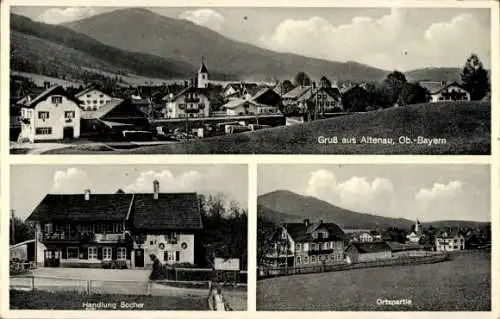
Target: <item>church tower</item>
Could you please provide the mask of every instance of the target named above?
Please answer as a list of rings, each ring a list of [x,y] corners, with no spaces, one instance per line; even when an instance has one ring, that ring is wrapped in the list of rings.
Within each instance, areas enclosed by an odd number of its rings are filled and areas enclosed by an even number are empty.
[[[208,71],[204,63],[204,59],[202,56],[202,59],[199,71],[198,72],[197,88],[207,88],[208,86]]]

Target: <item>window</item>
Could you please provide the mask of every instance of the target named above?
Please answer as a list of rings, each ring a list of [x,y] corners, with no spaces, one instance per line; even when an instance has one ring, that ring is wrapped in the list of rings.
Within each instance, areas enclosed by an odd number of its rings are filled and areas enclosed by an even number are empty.
[[[318,234],[317,232],[317,237],[318,239],[322,239],[323,237],[323,233],[319,232]]]
[[[65,119],[74,119],[75,117],[75,111],[65,111]]]
[[[79,257],[79,248],[77,247],[68,247],[67,250],[67,259],[78,259]]]
[[[100,94],[99,97],[102,98],[104,97],[104,94]]]
[[[104,104],[104,101],[103,100],[99,100],[99,104]]]
[[[316,263],[316,256],[312,255],[314,256],[311,256],[311,263]]]
[[[49,112],[45,111],[39,111],[38,114],[38,118],[41,119],[49,119]]]
[[[88,260],[97,260],[97,248],[95,247],[88,247]]]
[[[344,259],[343,258],[343,254],[342,253],[338,253],[337,255],[337,259],[340,260]]]
[[[179,252],[177,251],[166,251],[165,254],[167,258],[164,258],[165,261],[174,262],[179,261]]]
[[[110,247],[103,247],[103,260],[111,260],[112,258],[112,248]],[[90,258],[90,252],[89,254],[89,260]]]
[[[46,223],[44,226],[45,233],[49,233],[48,234],[52,233],[52,223]]]
[[[303,249],[304,251],[308,251],[309,249],[309,244],[308,243],[304,243],[303,245]]]
[[[52,133],[52,128],[50,127],[46,128],[36,128],[36,132],[35,130],[36,135],[51,135]]]
[[[334,249],[335,248],[334,243],[335,242],[330,242],[330,249]]]
[[[296,245],[296,251],[301,251],[301,245],[302,244],[298,243]]]
[[[328,249],[329,244],[330,243],[326,242],[322,245],[325,247],[323,247],[325,250]]]
[[[91,94],[87,94],[86,97],[91,97]],[[88,101],[89,103],[91,102],[89,101]]]
[[[330,258],[333,262],[335,259],[335,254],[331,254],[330,257]]]
[[[299,265],[301,264],[301,258],[302,257],[298,256],[296,258],[296,264]]]
[[[306,256],[304,258],[304,264],[308,264],[309,262],[309,258],[310,257]]]
[[[93,100],[93,104],[97,104],[97,100]]]
[[[120,260],[126,260],[127,249],[124,247],[118,247],[117,252],[117,259]]]
[[[62,96],[52,96],[52,99],[51,97],[52,104],[61,104],[62,102]]]
[[[92,109],[90,106],[86,108],[87,111],[91,111]]]
[[[86,104],[90,105],[91,104],[91,100],[87,100]]]

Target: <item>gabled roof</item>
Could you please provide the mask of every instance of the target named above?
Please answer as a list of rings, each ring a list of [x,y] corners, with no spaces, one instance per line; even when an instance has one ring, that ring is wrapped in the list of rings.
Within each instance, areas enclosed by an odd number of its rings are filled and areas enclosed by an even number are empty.
[[[329,234],[329,238],[333,238],[339,240],[344,240],[344,233],[339,226],[333,223],[317,223],[309,224],[307,228],[306,228],[304,223],[288,223],[284,226],[287,231],[294,241],[299,242],[313,240],[312,236],[311,234],[317,229],[321,226],[327,228]]]
[[[447,88],[451,86],[456,86],[461,88],[465,90],[459,83],[455,82],[438,82],[424,81],[419,83],[419,84],[430,92],[430,94],[437,94]]]
[[[202,60],[199,71],[197,72],[200,73],[208,73],[208,71],[205,65],[203,60]]]
[[[170,97],[169,95],[165,96],[162,100],[166,100],[170,102],[173,102],[185,94],[190,93],[194,93],[201,94],[207,96],[207,89],[205,88],[199,88],[195,86],[190,86],[186,88],[185,88],[171,98]]]
[[[23,103],[23,107],[34,108],[38,104],[43,101],[48,97],[52,95],[62,95],[76,104],[78,105],[82,104],[80,103],[82,102],[75,97],[67,92],[63,87],[59,85],[55,85],[47,89],[38,95],[33,99],[31,101],[27,101]]]
[[[124,220],[127,215],[132,197],[132,194],[91,194],[89,200],[85,200],[85,195],[83,194],[47,194],[44,198],[31,214],[27,220],[40,221],[54,221],[58,220],[65,221],[89,221],[93,220],[98,221]]]
[[[81,114],[81,118],[84,119],[99,119],[101,118],[110,112],[124,101],[123,99],[112,99],[111,101],[101,106],[98,110],[92,111],[82,111]]]
[[[23,104],[27,102],[28,98],[28,97],[32,100],[42,93],[46,90],[46,88],[37,87],[33,88],[25,89],[20,87],[15,98],[19,98],[18,99],[15,104]]]
[[[417,250],[421,249],[421,246],[419,244],[415,243],[404,244],[394,241],[388,241],[390,242],[386,242],[393,252],[406,251]]]
[[[391,249],[389,245],[385,242],[354,242],[349,245],[353,247],[360,253],[373,253],[387,251],[391,251]]]
[[[281,82],[277,84],[273,89],[277,94],[284,95],[295,88],[295,87],[292,83],[290,89],[287,90],[287,89],[284,85],[285,82]]]
[[[81,96],[87,93],[92,91],[96,91],[98,92],[109,96],[109,95],[98,89],[93,87],[89,87],[87,88],[82,91],[75,94],[75,97],[79,98]]]
[[[133,225],[135,228],[151,230],[173,230],[177,229],[192,230],[202,229],[202,223],[198,198],[197,193],[159,193],[156,201],[153,197],[153,194],[149,193],[145,194],[135,194]]]
[[[283,95],[283,99],[297,99],[306,93],[306,92],[311,90],[312,88],[312,86],[297,86],[295,88]]]

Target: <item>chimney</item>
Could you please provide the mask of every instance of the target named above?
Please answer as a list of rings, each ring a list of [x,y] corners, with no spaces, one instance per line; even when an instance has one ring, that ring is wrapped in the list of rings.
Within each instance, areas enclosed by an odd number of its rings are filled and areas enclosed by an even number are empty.
[[[309,226],[309,219],[304,219],[304,226],[307,227]]]
[[[319,224],[323,224],[323,220],[319,220]]]
[[[154,194],[154,200],[158,200],[159,190],[159,186],[160,188],[159,182],[158,180],[154,180],[153,182]]]
[[[87,202],[90,198],[91,191],[90,189],[86,189],[85,192],[85,199]]]
[[[447,83],[447,81],[443,81],[445,80],[441,81],[441,85],[446,85]]]

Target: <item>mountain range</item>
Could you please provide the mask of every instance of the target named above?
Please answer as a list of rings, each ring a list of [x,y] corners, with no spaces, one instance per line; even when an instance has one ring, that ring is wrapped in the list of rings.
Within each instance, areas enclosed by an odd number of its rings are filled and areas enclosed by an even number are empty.
[[[372,214],[356,212],[336,206],[313,197],[301,195],[285,190],[278,190],[258,196],[258,206],[257,210],[258,214],[273,222],[278,224],[282,223],[303,222],[304,219],[308,219],[312,222],[322,221],[335,223],[345,229],[386,229],[390,227],[395,227],[408,230],[415,224],[415,221],[403,218],[394,218],[384,217]],[[433,226],[440,229],[450,227],[454,228],[459,227],[482,228],[491,223],[468,221],[445,220],[445,221],[422,222],[423,227]]]
[[[262,80],[271,81],[275,78],[293,78],[297,72],[304,71],[314,79],[318,79],[324,75],[330,78],[357,81],[380,81],[390,72],[355,62],[337,62],[272,51],[226,37],[216,32],[188,21],[166,17],[145,9],[127,8],[99,14],[88,18],[59,25],[52,25],[36,22],[23,16],[11,14],[11,68],[24,72],[41,73],[74,74],[82,70],[98,70],[115,74],[133,74],[168,79],[189,79],[194,75],[200,63],[201,57],[205,58],[212,80]],[[406,72],[407,77],[412,80],[446,80],[459,78],[460,69],[448,69],[434,68]]]

